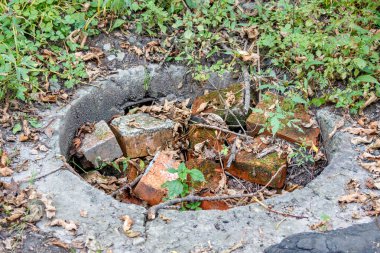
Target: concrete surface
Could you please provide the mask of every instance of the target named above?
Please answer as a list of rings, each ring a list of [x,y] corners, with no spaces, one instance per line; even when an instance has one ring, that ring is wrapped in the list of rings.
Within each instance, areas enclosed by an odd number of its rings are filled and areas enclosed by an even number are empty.
[[[266,201],[275,210],[309,217],[305,219],[291,218],[268,212],[257,204],[234,208],[226,211],[209,211],[183,212],[164,210],[160,212],[161,216],[152,221],[146,221],[146,209],[140,206],[120,203],[109,196],[91,186],[78,177],[66,170],[60,170],[35,182],[37,190],[49,195],[57,209],[57,218],[75,221],[80,226],[76,236],[71,235],[61,228],[47,226],[49,221],[45,219],[37,224],[45,232],[51,232],[66,243],[74,239],[85,241],[92,250],[111,249],[113,253],[124,252],[188,252],[211,245],[215,252],[220,252],[242,241],[243,246],[233,252],[263,252],[268,246],[278,243],[287,236],[303,232],[310,232],[309,225],[319,222],[321,215],[329,215],[333,228],[344,228],[356,223],[371,222],[367,216],[357,220],[351,218],[352,211],[360,211],[359,207],[353,204],[343,208],[338,205],[338,198],[345,194],[345,185],[351,178],[363,183],[367,176],[367,172],[360,168],[355,159],[357,153],[351,145],[349,134],[338,132],[331,140],[326,139],[338,119],[329,109],[321,109],[317,114],[330,163],[321,175],[304,188]],[[146,96],[157,97],[173,94],[180,96],[195,96],[201,94],[204,89],[211,89],[207,85],[203,87],[190,83],[186,77],[186,68],[177,66],[161,69],[156,65],[130,67],[89,87],[80,88],[76,94],[76,99],[63,108],[56,107],[39,113],[44,120],[43,124],[53,132],[51,138],[41,133],[41,142],[46,144],[50,151],[34,155],[30,155],[33,144],[25,144],[21,148],[18,162],[28,161],[28,170],[15,175],[14,180],[23,179],[32,175],[36,176],[51,172],[64,165],[60,154],[66,155],[75,132],[82,123],[103,120],[108,121],[113,115],[122,113],[123,109],[129,102],[138,100]],[[141,237],[129,238],[123,234],[121,216],[128,215],[135,221],[132,229],[141,232]],[[234,81],[213,76],[212,82],[218,87],[222,87]],[[88,218],[80,217],[80,210],[87,210]],[[150,81],[147,89],[143,89],[147,74]],[[181,89],[177,88],[182,81],[183,85]],[[10,181],[9,177],[0,179]]]

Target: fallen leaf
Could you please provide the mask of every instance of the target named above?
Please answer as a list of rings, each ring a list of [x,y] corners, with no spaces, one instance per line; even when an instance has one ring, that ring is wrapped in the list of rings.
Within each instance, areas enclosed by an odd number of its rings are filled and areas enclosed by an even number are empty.
[[[2,167],[4,168],[0,168],[0,176],[5,177],[11,176],[14,172],[13,170],[7,167]]]
[[[86,218],[88,217],[88,212],[85,210],[80,210],[80,216]]]
[[[126,232],[126,234],[129,238],[133,238],[137,237],[141,235],[141,232],[137,231],[129,230]]]
[[[374,143],[370,144],[368,147],[368,149],[379,149],[380,147],[380,138],[377,138]]]
[[[200,104],[195,113],[196,113],[196,114],[201,112],[205,110],[207,108],[208,104],[208,102],[204,102]]]
[[[129,217],[131,216],[125,215],[122,218],[123,222],[124,220],[123,227],[123,231],[126,233],[130,230],[133,224],[133,220]]]
[[[363,203],[368,199],[367,195],[360,193],[356,193],[358,192],[354,193],[340,197],[338,200],[339,203]]]
[[[330,134],[328,135],[328,139],[330,139],[335,135],[336,131],[340,129],[340,128],[344,126],[344,119],[342,119],[338,122],[337,122]]]
[[[376,129],[372,129],[358,128],[352,127],[348,127],[346,128],[341,131],[346,132],[356,135],[369,135],[374,134],[376,133]]]
[[[362,163],[364,162],[359,163],[361,167],[362,166],[365,169],[373,173],[380,174],[380,161],[376,161],[378,162]]]
[[[378,98],[375,93],[372,92],[371,95],[366,101],[360,108],[359,114],[363,114],[363,110],[371,104],[377,101],[378,99]]]
[[[358,136],[360,137],[354,137],[351,139],[351,143],[355,145],[362,144],[367,144],[372,142],[373,141],[373,137],[367,136],[362,137]]]
[[[51,239],[53,240],[49,240],[48,243],[48,244],[60,247],[65,249],[69,249],[70,248],[70,244],[69,246],[68,244],[61,241],[57,239]]]
[[[77,229],[77,225],[72,221],[70,221],[66,222],[65,220],[61,219],[54,219],[50,224],[50,226],[60,226],[64,228],[66,230],[71,232],[76,233]]]
[[[53,218],[56,214],[56,209],[52,204],[52,200],[47,198],[44,194],[41,198],[41,200],[45,205],[45,210],[47,218],[49,219]]]
[[[28,136],[22,133],[21,135],[20,133],[19,140],[21,142],[25,142],[30,138]]]

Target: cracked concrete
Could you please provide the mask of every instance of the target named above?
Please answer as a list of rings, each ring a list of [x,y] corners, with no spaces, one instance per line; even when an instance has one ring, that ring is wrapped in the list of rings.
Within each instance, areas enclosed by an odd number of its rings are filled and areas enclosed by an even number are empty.
[[[329,215],[334,228],[344,228],[356,223],[363,223],[371,221],[367,216],[354,221],[351,217],[352,212],[360,210],[357,205],[349,205],[343,209],[338,205],[338,198],[345,193],[344,189],[348,180],[353,178],[363,183],[368,174],[357,165],[355,158],[357,154],[351,144],[349,134],[339,132],[329,141],[327,137],[338,118],[327,108],[319,110],[317,114],[330,163],[319,177],[302,189],[264,201],[268,205],[272,205],[275,210],[309,217],[305,219],[298,219],[270,213],[257,204],[234,208],[226,211],[214,211],[181,212],[170,210],[161,210],[160,215],[166,219],[159,218],[146,222],[146,209],[140,206],[121,203],[91,186],[78,177],[66,170],[60,170],[35,182],[37,190],[50,196],[57,209],[57,218],[76,221],[79,225],[78,235],[72,236],[59,227],[49,227],[46,219],[38,223],[38,227],[47,232],[52,231],[57,237],[66,242],[73,240],[92,241],[92,249],[112,249],[113,253],[124,252],[186,252],[211,244],[216,253],[242,241],[244,246],[233,252],[261,252],[270,245],[277,243],[289,235],[310,231],[309,225],[319,222],[321,215]],[[51,138],[41,134],[41,141],[51,149],[38,159],[31,160],[27,171],[15,175],[15,180],[46,174],[64,165],[60,154],[66,155],[76,130],[82,123],[110,119],[113,115],[122,113],[124,105],[131,101],[140,99],[146,96],[159,97],[174,94],[178,96],[197,96],[205,89],[211,89],[211,86],[200,87],[189,82],[186,76],[187,68],[176,66],[159,69],[157,65],[132,67],[106,79],[96,82],[95,86],[80,88],[76,94],[76,99],[63,108],[55,108],[41,112],[45,126],[49,124],[54,131]],[[129,238],[123,234],[121,216],[128,215],[135,221],[132,229],[141,232],[141,237]],[[214,86],[223,87],[236,81],[227,76],[220,78],[213,76],[212,81]],[[20,160],[31,159],[30,151],[33,144],[26,144],[21,147]],[[80,210],[88,210],[88,218],[80,217]],[[149,79],[149,85],[145,82]]]

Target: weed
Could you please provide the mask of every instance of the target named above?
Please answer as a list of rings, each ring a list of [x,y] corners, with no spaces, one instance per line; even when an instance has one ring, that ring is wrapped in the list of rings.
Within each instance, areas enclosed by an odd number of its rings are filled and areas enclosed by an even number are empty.
[[[192,187],[195,182],[201,182],[205,181],[205,179],[202,172],[197,169],[193,168],[194,169],[188,169],[183,161],[177,169],[172,168],[168,169],[168,173],[177,174],[178,178],[175,180],[165,182],[162,186],[168,190],[168,195],[167,199],[173,199],[179,197],[184,197],[188,195],[193,189]],[[199,210],[200,202],[195,202],[193,203],[188,203],[182,204],[181,210],[189,209],[194,210]]]
[[[315,163],[314,158],[311,152],[311,151],[308,150],[305,144],[302,144],[290,154],[289,153],[289,158],[292,159],[293,159],[294,165],[295,163],[298,167],[303,166],[311,165]]]

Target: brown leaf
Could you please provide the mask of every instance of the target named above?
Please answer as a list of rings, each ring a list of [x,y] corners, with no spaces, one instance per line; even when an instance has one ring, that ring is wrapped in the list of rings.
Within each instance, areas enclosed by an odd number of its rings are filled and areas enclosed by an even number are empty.
[[[80,210],[80,216],[86,218],[88,217],[88,212],[85,210]]]
[[[373,141],[373,137],[367,136],[362,137],[358,136],[359,137],[354,137],[351,139],[351,143],[355,145],[362,144],[367,144],[372,142]]]
[[[208,106],[208,102],[204,102],[200,104],[196,111],[196,114],[201,112],[205,110],[207,107]]]
[[[29,140],[29,137],[23,133],[19,135],[19,141],[21,142],[25,142]]]
[[[123,227],[123,231],[126,233],[131,229],[134,222],[133,221],[130,217],[131,216],[125,215],[122,218],[123,222],[124,220]]]
[[[380,174],[380,161],[376,161],[378,162],[364,163],[363,162],[359,163],[360,165],[361,166],[365,169],[373,173]]]
[[[364,109],[370,105],[371,104],[377,101],[378,99],[376,95],[374,95],[376,94],[372,92],[371,95],[366,101],[360,108],[360,110],[359,114],[362,114]]]
[[[66,230],[71,232],[76,233],[77,229],[77,225],[72,221],[65,222],[67,221],[60,219],[54,219],[50,224],[50,226],[60,226],[64,228]]]
[[[56,103],[57,101],[57,97],[59,97],[55,94],[45,94],[41,93],[40,92],[39,97],[42,102],[49,103]]]
[[[4,168],[0,168],[0,176],[5,177],[11,176],[14,172],[13,170],[7,167],[2,167]]]
[[[340,128],[344,126],[344,119],[341,119],[340,121],[335,124],[337,125],[335,125],[333,130],[332,131],[328,136],[328,139],[330,139],[335,135],[336,131],[340,129]]]
[[[376,138],[374,143],[371,144],[367,147],[370,149],[379,149],[380,147],[380,138]]]
[[[364,203],[367,199],[368,198],[367,195],[360,193],[354,192],[356,193],[354,193],[340,197],[338,201],[340,203]]]
[[[41,198],[41,200],[45,205],[45,211],[48,219],[50,219],[54,217],[56,213],[56,209],[52,204],[52,200],[47,198],[44,194]]]
[[[65,249],[69,249],[70,248],[70,244],[69,246],[68,244],[63,242],[58,239],[51,239],[53,240],[49,240],[48,243],[48,244],[60,247]]]
[[[360,128],[348,127],[346,128],[341,131],[346,132],[356,135],[369,135],[374,134],[376,133],[376,129],[370,129]]]

